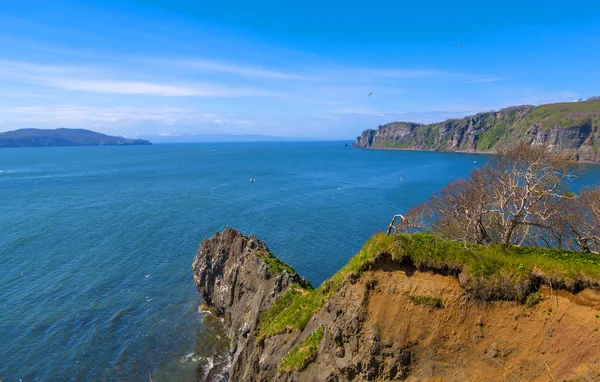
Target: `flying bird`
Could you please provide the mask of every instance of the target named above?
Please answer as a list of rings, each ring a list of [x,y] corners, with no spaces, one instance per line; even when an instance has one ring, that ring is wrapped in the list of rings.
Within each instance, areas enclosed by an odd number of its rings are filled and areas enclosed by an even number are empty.
[[[459,48],[463,46],[462,45],[464,44],[461,43],[457,44],[457,48],[458,46]]]
[[[372,96],[372,92],[370,92],[368,96],[370,96],[368,97]]]

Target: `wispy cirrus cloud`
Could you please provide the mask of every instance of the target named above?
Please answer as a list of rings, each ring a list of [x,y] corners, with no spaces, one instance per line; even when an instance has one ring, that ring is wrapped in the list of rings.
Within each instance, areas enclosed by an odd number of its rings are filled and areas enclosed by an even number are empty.
[[[183,58],[172,60],[150,60],[158,63],[206,73],[222,73],[237,77],[284,80],[297,80],[321,82],[335,82],[358,83],[392,80],[438,78],[461,78],[468,82],[474,83],[479,82],[492,82],[501,81],[502,77],[454,72],[430,68],[375,68],[357,67],[323,63],[298,69],[294,72],[265,67],[260,67],[244,64],[226,62],[202,58]]]
[[[239,76],[257,78],[277,79],[296,80],[319,80],[319,78],[308,74],[294,73],[259,67],[217,61],[204,59],[182,59],[178,60],[159,60],[158,62],[166,63],[170,65],[179,66],[186,68],[204,71],[224,73]]]
[[[472,83],[485,83],[498,82],[504,80],[500,77],[494,76],[474,75],[467,75],[468,79],[467,82]]]
[[[6,61],[0,61],[0,79],[20,82],[65,90],[131,95],[143,95],[173,97],[192,96],[215,97],[238,97],[279,95],[265,90],[247,87],[239,87],[208,83],[176,81],[146,81],[126,79],[114,79],[114,77],[124,76],[128,73],[115,73],[110,69],[79,66],[42,65],[22,62]]]
[[[55,121],[71,125],[86,122],[102,122],[151,121],[162,123],[167,125],[185,121],[203,120],[208,121],[213,120],[220,116],[213,113],[203,113],[197,110],[193,109],[170,107],[146,107],[98,107],[70,104],[61,104],[57,105],[39,106],[0,107],[0,114],[13,116],[13,120],[33,122]]]
[[[120,127],[148,123],[165,126],[182,125],[190,126],[201,125],[243,125],[247,126],[254,125],[255,121],[237,118],[233,115],[227,114],[207,112],[194,108],[168,107],[97,107],[74,104],[57,104],[59,105],[4,107],[0,107],[0,115],[4,115],[9,120],[13,122],[42,124],[47,123],[59,123],[63,126],[71,127],[92,124],[92,125],[108,123],[114,124]]]
[[[53,78],[51,79],[42,79],[37,83],[45,85],[67,90],[132,95],[143,95],[173,97],[193,96],[218,97],[270,96],[274,94],[268,92],[249,88],[238,88],[208,84],[203,84],[197,83],[189,85],[181,84],[167,84],[135,81],[103,80],[76,80],[65,78]]]

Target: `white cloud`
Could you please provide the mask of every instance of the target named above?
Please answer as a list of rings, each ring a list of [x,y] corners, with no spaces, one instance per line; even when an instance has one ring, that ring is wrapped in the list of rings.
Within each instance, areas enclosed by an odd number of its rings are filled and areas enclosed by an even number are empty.
[[[477,75],[473,76],[468,76],[472,78],[466,82],[473,83],[481,83],[498,82],[504,80],[500,77],[488,76],[480,76]]]
[[[184,96],[238,97],[251,96],[270,96],[269,92],[259,90],[240,88],[235,88],[206,84],[194,84],[188,85],[151,83],[147,82],[125,81],[95,80],[74,80],[62,78],[54,78],[52,79],[42,79],[38,83],[62,89],[103,93],[134,95],[144,95],[173,97]]]
[[[0,108],[0,114],[5,122],[10,121],[43,122],[58,122],[67,125],[75,125],[88,122],[111,123],[133,121],[138,122],[151,121],[168,125],[183,121],[202,120],[209,120],[214,118],[215,114],[205,114],[196,110],[180,108],[144,108],[122,107],[110,107],[106,108],[75,105],[50,105],[52,106],[12,107],[6,107]]]
[[[168,63],[168,64],[190,68],[214,72],[221,72],[240,76],[264,78],[279,79],[301,80],[314,79],[318,79],[315,77],[301,74],[289,73],[275,70],[222,62],[202,59],[184,59],[180,60],[161,60],[160,62]]]
[[[451,75],[453,74],[443,71],[431,69],[353,69],[351,68],[346,70],[352,75],[371,77],[398,78],[417,78],[438,77]]]
[[[172,97],[191,96],[224,97],[270,96],[275,94],[262,90],[249,88],[235,87],[204,83],[188,83],[184,84],[177,82],[173,83],[112,79],[114,74],[105,69],[84,67],[62,66],[42,65],[18,62],[0,61],[0,78],[4,79],[66,90],[131,95],[143,95]]]
[[[200,71],[225,73],[237,76],[268,79],[293,80],[301,80],[321,82],[337,82],[358,83],[387,80],[452,77],[463,77],[469,82],[495,82],[503,79],[496,77],[476,74],[458,73],[429,68],[365,68],[331,64],[323,64],[313,67],[306,67],[300,72],[292,72],[260,67],[203,59],[188,58],[173,60],[159,59],[150,61],[186,68],[195,69]]]

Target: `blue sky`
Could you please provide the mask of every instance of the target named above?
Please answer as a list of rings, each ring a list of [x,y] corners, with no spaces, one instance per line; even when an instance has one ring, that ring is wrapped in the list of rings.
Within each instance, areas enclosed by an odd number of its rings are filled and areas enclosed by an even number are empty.
[[[103,0],[58,1],[0,0],[0,131],[29,127],[78,127],[125,136],[197,134],[261,134],[303,138],[346,139],[356,137],[364,129],[397,120],[431,122],[514,105],[568,101],[600,95],[600,1],[547,1],[461,2],[421,1],[410,4],[399,1],[344,2],[340,1],[264,2]]]

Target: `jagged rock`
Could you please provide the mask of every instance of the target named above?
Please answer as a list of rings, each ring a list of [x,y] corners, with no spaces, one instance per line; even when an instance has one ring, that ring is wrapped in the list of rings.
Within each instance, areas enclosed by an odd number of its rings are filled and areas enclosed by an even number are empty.
[[[213,312],[224,318],[230,332],[232,357],[231,380],[254,380],[254,364],[258,365],[261,353],[254,351],[254,334],[260,313],[265,310],[282,294],[286,292],[293,283],[308,285],[307,281],[296,274],[284,271],[279,275],[272,274],[267,264],[254,254],[269,252],[268,247],[254,236],[246,236],[229,227],[222,232],[216,233],[210,238],[202,240],[192,266],[194,282],[203,299]]]
[[[502,363],[521,380],[536,380],[547,376],[546,361],[551,367],[556,380],[597,380],[600,373],[600,364],[596,363],[600,349],[600,338],[590,325],[596,318],[590,314],[590,306],[598,306],[600,294],[589,290],[580,293],[577,299],[583,299],[580,305],[568,296],[544,300],[529,311],[528,320],[521,320],[517,330],[513,330],[514,316],[522,313],[522,306],[515,302],[495,301],[485,305],[463,298],[464,291],[455,277],[412,270],[408,272],[396,266],[392,273],[387,265],[380,269],[376,265],[356,276],[352,282],[347,277],[328,298],[322,308],[310,317],[302,330],[290,330],[256,341],[256,329],[261,312],[267,309],[295,283],[307,285],[294,271],[285,271],[275,274],[257,253],[269,252],[266,245],[255,238],[228,228],[201,243],[193,265],[194,281],[210,310],[226,319],[231,340],[231,358],[230,381],[330,381],[435,380],[461,381],[502,379],[503,371],[488,358],[503,356]],[[302,369],[284,372],[278,369],[281,360],[296,346],[323,326],[323,335],[316,354]],[[413,293],[445,297],[445,309],[431,310],[411,303],[409,297]],[[562,320],[549,320],[546,311],[550,307],[561,311]],[[554,353],[549,349],[562,349]]]

